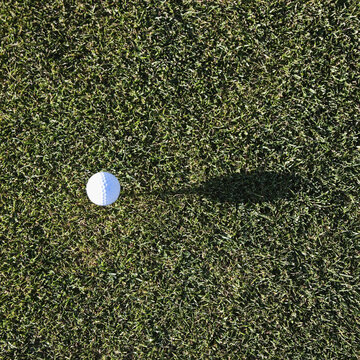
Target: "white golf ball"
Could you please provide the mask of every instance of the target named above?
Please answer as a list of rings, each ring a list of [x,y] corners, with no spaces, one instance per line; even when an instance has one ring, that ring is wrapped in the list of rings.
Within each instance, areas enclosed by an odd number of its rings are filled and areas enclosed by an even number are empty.
[[[116,177],[112,174],[107,172],[98,172],[90,177],[87,184],[86,188],[87,194],[90,200],[97,205],[103,206],[110,205],[118,199],[120,192],[120,186],[119,182]]]

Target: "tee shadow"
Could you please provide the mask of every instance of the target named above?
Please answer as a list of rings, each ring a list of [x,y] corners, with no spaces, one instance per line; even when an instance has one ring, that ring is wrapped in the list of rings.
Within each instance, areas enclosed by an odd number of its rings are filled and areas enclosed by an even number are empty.
[[[225,203],[231,203],[235,204],[242,203],[248,204],[269,202],[273,202],[279,199],[291,199],[301,188],[304,180],[299,176],[292,173],[285,172],[281,173],[266,171],[258,171],[248,172],[242,171],[242,172],[216,177],[208,180],[196,187],[185,189],[181,189],[165,193],[173,195],[188,194],[196,194],[204,196],[214,201]]]

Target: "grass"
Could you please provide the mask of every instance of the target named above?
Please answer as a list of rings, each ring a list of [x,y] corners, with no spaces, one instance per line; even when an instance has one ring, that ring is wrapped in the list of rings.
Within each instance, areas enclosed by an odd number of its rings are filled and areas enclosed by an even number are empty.
[[[360,354],[359,211],[359,139],[360,9],[357,1],[177,1],[171,2],[139,1],[60,1],[11,1],[0,5],[1,37],[0,60],[0,359],[358,359]],[[102,169],[117,175],[124,189],[119,200],[110,207],[101,208],[90,203],[85,194],[86,179]]]

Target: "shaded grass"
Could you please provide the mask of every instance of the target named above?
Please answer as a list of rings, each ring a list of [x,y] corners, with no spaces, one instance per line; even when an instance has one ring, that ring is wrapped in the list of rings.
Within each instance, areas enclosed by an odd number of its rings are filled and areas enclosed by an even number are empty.
[[[7,359],[39,358],[93,359],[146,358],[235,358],[258,359],[357,358],[359,351],[359,59],[359,8],[356,2],[249,2],[122,2],[80,3],[13,1],[1,6],[1,42],[0,197],[0,357]],[[124,189],[118,202],[108,208],[95,207],[86,199],[85,184],[92,173],[105,169],[117,175]]]

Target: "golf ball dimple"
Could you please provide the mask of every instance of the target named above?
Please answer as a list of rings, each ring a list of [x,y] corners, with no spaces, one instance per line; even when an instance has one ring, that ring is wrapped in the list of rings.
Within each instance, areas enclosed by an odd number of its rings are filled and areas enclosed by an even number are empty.
[[[97,205],[103,206],[110,205],[118,199],[120,192],[120,186],[119,182],[116,177],[112,174],[107,172],[98,172],[90,177],[87,184],[86,188],[87,194],[90,200]]]

